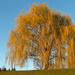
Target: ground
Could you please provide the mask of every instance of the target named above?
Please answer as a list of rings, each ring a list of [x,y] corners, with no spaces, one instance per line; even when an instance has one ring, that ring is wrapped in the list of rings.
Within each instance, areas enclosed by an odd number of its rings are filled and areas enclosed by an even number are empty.
[[[27,71],[4,71],[0,72],[0,75],[75,75],[75,69],[57,69],[53,70],[39,70]]]

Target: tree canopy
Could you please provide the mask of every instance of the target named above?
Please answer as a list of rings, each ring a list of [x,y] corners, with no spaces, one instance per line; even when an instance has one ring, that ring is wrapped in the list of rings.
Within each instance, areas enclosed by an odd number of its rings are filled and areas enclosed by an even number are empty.
[[[11,28],[10,36],[9,34],[7,45],[8,48],[6,56],[6,61],[8,57],[9,59],[9,64],[10,62],[12,67],[14,63],[17,66],[18,65],[22,67],[26,63],[29,58],[30,60],[30,58],[34,60],[35,66],[39,67],[41,69],[49,69],[66,68],[71,68],[75,67],[75,35],[74,37],[75,31],[75,26],[74,26],[70,17],[71,16],[64,13],[62,15],[60,11],[55,11],[53,8],[52,10],[48,7],[46,3],[40,4],[40,3],[38,4],[33,4],[27,13],[23,13],[21,14],[17,17],[15,22],[16,26],[13,31]]]

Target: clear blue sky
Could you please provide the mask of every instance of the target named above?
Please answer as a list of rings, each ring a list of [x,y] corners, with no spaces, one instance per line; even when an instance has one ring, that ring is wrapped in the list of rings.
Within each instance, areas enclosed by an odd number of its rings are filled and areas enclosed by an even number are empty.
[[[75,0],[4,0],[0,0],[0,68],[2,68],[4,66],[5,62],[5,56],[7,48],[6,46],[7,40],[8,42],[8,37],[10,29],[14,29],[15,25],[15,19],[20,13],[23,8],[27,11],[31,6],[32,5],[34,1],[37,3],[38,2],[42,3],[45,2],[49,3],[49,7],[52,9],[53,8],[56,10],[60,10],[61,12],[65,12],[71,15],[71,18],[74,24],[75,24]],[[33,63],[32,60],[29,60],[28,66],[21,69],[20,67],[16,67],[17,70],[32,70],[36,68],[33,67]],[[5,66],[8,68],[6,69],[10,68],[10,64],[8,67],[8,62]],[[29,5],[30,3],[30,7]]]

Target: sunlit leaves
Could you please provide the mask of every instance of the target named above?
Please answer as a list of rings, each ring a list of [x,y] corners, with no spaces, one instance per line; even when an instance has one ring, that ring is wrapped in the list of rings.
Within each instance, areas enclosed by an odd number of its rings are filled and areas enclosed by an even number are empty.
[[[75,32],[75,28],[74,30],[75,26],[72,23],[71,19],[69,15],[62,15],[60,11],[51,10],[45,3],[41,4],[40,3],[38,4],[33,4],[31,8],[29,9],[28,13],[24,13],[19,15],[16,19],[16,23],[15,21],[16,26],[15,29],[10,31],[10,33],[7,44],[8,50],[6,57],[6,61],[8,56],[9,60],[10,63],[11,61],[11,67],[15,62],[15,65],[19,65],[19,66],[23,67],[23,66],[27,61],[30,58],[34,59],[35,62],[38,61],[38,65],[36,66],[41,65],[41,69],[62,68],[68,67],[66,68],[75,67],[75,38],[74,34]]]

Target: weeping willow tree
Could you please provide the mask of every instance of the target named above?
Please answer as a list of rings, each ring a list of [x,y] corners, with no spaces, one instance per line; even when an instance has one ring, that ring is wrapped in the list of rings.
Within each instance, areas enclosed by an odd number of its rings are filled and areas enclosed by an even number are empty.
[[[49,69],[66,68],[74,68],[75,66],[75,35],[74,37],[75,31],[75,27],[72,22],[70,16],[70,15],[65,14],[61,14],[61,12],[59,11],[55,11],[53,8],[52,10],[48,7],[46,3],[41,4],[39,3],[37,4],[33,4],[27,13],[23,13],[19,15],[16,19],[16,26],[13,31],[11,28],[10,36],[9,34],[7,45],[8,48],[6,56],[6,60],[9,59],[9,64],[10,62],[12,67],[13,65],[13,64],[23,67],[26,62],[27,64],[27,60],[29,59],[33,59],[36,67],[39,67],[41,69]]]

